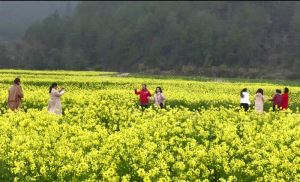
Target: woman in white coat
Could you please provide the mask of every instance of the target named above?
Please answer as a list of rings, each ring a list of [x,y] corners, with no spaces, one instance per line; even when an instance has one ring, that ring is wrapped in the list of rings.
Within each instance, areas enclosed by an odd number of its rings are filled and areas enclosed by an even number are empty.
[[[48,109],[47,107],[48,112],[54,113],[55,114],[62,115],[62,107],[61,103],[60,98],[64,93],[64,88],[63,88],[60,90],[58,90],[57,83],[53,83],[50,88],[49,90],[50,98],[48,105]]]

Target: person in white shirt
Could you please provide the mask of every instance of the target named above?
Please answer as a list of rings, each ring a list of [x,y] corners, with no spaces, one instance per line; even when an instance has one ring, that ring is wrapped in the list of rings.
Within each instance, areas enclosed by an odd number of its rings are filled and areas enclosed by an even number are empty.
[[[49,90],[50,98],[48,105],[48,109],[47,107],[48,112],[60,115],[62,115],[62,107],[61,103],[60,98],[64,93],[64,88],[63,88],[60,90],[58,90],[58,88],[57,83],[53,83],[50,88]]]
[[[240,97],[240,106],[246,111],[250,110],[249,109],[250,103],[250,96],[248,91],[247,88],[245,88],[241,91],[240,95],[241,99]]]

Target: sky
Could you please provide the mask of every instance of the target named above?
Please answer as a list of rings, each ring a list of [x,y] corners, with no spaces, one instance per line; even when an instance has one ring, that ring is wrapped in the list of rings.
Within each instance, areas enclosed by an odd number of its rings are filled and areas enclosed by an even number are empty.
[[[67,11],[73,11],[76,7],[79,1],[0,1],[0,42],[9,42],[14,41],[20,39],[27,29],[33,22],[42,20],[43,19],[57,10],[61,14],[63,15],[67,13]]]

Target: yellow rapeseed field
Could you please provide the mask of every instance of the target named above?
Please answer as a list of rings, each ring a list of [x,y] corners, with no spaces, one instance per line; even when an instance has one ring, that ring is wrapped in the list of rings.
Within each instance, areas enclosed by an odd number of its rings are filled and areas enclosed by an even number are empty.
[[[197,80],[182,78],[140,76],[118,77],[117,73],[109,72],[44,71],[43,71],[0,70],[0,181],[248,181],[300,181],[300,116],[298,108],[300,104],[300,88],[296,84],[268,82],[259,82],[204,80]],[[258,88],[263,88],[266,98],[271,98],[276,88],[283,89],[286,85],[290,90],[290,110],[286,112],[271,112],[271,102],[265,103],[265,114],[258,114],[252,109],[247,113],[239,109],[240,90],[246,87],[250,90],[252,106],[255,92]],[[160,109],[152,107],[143,111],[138,107],[138,98],[134,93],[133,88],[140,88],[142,83],[146,83],[152,94],[157,86],[161,86],[167,99],[167,109]],[[20,76],[25,96],[21,110],[16,113],[6,109],[6,102],[8,89],[16,76]],[[61,99],[63,107],[63,115],[59,116],[48,113],[46,109],[49,97],[48,90],[52,82],[58,82],[59,86],[65,87],[66,93]]]

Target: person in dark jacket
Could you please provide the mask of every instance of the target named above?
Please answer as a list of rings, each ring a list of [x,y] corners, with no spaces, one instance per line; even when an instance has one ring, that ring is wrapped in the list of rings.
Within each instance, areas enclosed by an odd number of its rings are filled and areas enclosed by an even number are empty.
[[[280,89],[276,89],[276,91],[272,99],[268,99],[273,102],[273,111],[278,111],[280,109],[281,105],[281,99],[282,101],[281,95],[281,91]]]

